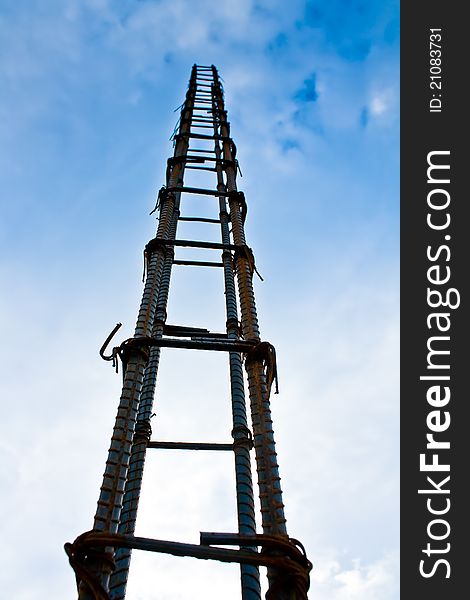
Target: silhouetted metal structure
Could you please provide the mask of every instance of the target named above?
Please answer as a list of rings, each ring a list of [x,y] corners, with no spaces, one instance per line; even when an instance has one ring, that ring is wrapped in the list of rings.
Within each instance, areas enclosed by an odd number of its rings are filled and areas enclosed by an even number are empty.
[[[260,600],[259,566],[267,567],[269,587],[266,597],[270,600],[303,600],[307,598],[310,564],[300,543],[287,536],[269,400],[272,383],[277,381],[275,352],[272,345],[260,338],[252,281],[256,269],[253,253],[246,243],[244,229],[247,207],[244,195],[236,186],[238,163],[224,104],[223,91],[216,67],[194,65],[174,141],[174,156],[168,160],[166,185],[160,189],[156,209],[160,212],[157,234],[145,247],[145,284],[134,336],[105,355],[108,344],[121,325],[115,327],[100,351],[103,359],[122,362],[124,382],[96,512],[93,530],[83,534],[65,548],[76,574],[79,600],[119,600],[124,599],[132,548],[241,564],[241,597],[245,600]],[[150,447],[234,452],[238,529],[237,533],[201,533],[200,545],[135,537],[134,533],[146,452]],[[231,444],[151,441],[151,416],[161,349],[162,347],[228,352],[233,426]],[[165,322],[171,272],[174,264],[189,266],[222,268],[224,277],[226,313],[226,333],[212,333],[206,329],[169,325]],[[221,231],[221,243],[177,239],[178,221],[219,223]],[[180,214],[181,202],[186,194],[213,196],[218,203],[219,218],[188,217]],[[221,262],[174,260],[174,249],[178,246],[221,250]],[[215,189],[184,187],[185,169],[213,171],[217,180]],[[253,448],[255,453],[263,534],[256,533],[250,453]],[[243,361],[247,375],[251,413],[251,432],[247,419],[244,388]],[[206,144],[213,141],[213,150],[194,147]],[[240,322],[237,307],[237,285],[240,310]]]

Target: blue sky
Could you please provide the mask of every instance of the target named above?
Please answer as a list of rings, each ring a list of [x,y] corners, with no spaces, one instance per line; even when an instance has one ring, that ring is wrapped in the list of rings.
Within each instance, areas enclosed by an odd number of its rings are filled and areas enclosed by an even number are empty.
[[[0,6],[0,85],[0,169],[3,217],[0,224],[1,312],[4,415],[1,470],[6,491],[0,501],[3,514],[9,515],[4,534],[2,587],[10,597],[27,600],[46,595],[52,600],[74,595],[74,580],[61,545],[91,526],[121,382],[96,353],[114,323],[123,321],[123,338],[131,335],[141,294],[142,248],[155,232],[155,215],[149,217],[173,147],[169,141],[193,63],[216,64],[225,82],[226,102],[243,175],[238,182],[248,201],[247,238],[265,282],[254,280],[262,335],[277,347],[281,393],[272,400],[289,532],[306,544],[313,566],[311,594],[318,600],[395,600],[398,596],[398,240],[399,2],[278,0],[158,1],[65,0],[4,2]],[[175,456],[163,452],[149,459],[139,524],[141,535],[193,541],[199,530],[234,530],[231,462],[226,458]],[[225,441],[229,431],[228,403],[209,400],[227,398],[223,361],[168,352],[162,359],[154,434],[162,439],[195,438]],[[201,597],[210,576],[212,597],[238,598],[237,572],[231,567],[144,556],[135,558],[129,600]],[[174,270],[169,322],[224,330],[223,291],[217,274]],[[218,231],[208,228],[180,228],[180,236],[218,239]],[[190,386],[189,381],[209,364],[222,375]],[[210,203],[187,205],[188,212],[214,210]],[[187,496],[188,487],[204,490],[197,498]]]

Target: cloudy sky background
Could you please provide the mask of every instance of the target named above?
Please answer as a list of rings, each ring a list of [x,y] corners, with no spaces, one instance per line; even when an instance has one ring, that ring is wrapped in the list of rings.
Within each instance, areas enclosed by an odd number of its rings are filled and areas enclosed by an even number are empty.
[[[75,582],[61,546],[91,527],[120,389],[120,377],[97,356],[101,343],[117,321],[124,322],[121,340],[132,335],[141,293],[142,248],[155,232],[155,215],[149,217],[172,147],[169,141],[193,63],[216,64],[225,81],[226,101],[243,176],[238,182],[249,204],[246,232],[264,282],[254,278],[262,337],[276,344],[281,391],[272,404],[289,533],[304,542],[313,565],[311,596],[317,600],[397,600],[398,592],[398,110],[399,13],[397,1],[323,0],[220,0],[216,1],[3,0],[0,6],[0,170],[2,197],[0,244],[3,433],[0,442],[2,535],[0,587],[7,598],[61,600],[75,597]],[[231,455],[149,451],[138,534],[197,543],[199,531],[233,531],[236,527]],[[153,439],[229,441],[230,423],[226,356],[168,350],[162,355]],[[128,600],[238,599],[237,566],[135,553]],[[225,323],[221,274],[175,266],[167,322],[223,330]],[[217,226],[184,225],[179,236],[218,240]],[[197,204],[189,198],[184,214],[218,214],[212,200]]]

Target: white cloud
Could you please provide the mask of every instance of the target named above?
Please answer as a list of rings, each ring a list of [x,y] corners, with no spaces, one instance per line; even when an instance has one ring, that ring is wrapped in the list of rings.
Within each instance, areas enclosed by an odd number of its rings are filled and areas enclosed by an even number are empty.
[[[375,116],[381,116],[388,111],[395,107],[397,99],[397,91],[391,88],[387,88],[373,93],[370,103],[371,111]]]
[[[360,560],[353,560],[351,566],[345,566],[339,558],[324,557],[317,563],[317,569],[312,572],[311,595],[318,600],[395,600],[398,596],[398,560],[396,555],[391,554],[382,556],[379,560],[363,565]]]
[[[384,96],[380,96],[378,95],[373,98],[371,102],[371,107],[372,113],[376,115],[380,115],[386,111],[388,107],[388,105]]]

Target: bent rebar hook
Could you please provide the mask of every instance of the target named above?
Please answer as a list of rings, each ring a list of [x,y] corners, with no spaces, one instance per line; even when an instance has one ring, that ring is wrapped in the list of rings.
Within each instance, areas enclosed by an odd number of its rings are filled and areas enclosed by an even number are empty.
[[[104,353],[111,340],[119,329],[122,327],[122,323],[118,322],[111,332],[107,337],[100,349],[99,353],[102,359],[106,361],[113,361],[113,366],[115,366],[116,355],[117,353],[118,347],[113,348],[112,352],[108,357]]]

